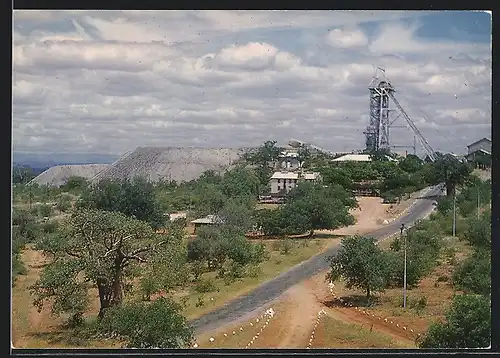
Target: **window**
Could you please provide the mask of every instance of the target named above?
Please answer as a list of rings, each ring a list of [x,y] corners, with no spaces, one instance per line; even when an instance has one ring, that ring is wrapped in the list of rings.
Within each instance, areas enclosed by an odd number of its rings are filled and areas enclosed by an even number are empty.
[[[281,188],[278,184],[277,190],[280,191],[281,189]]]
[[[280,183],[280,179],[277,179],[277,183],[279,184]]]
[[[298,180],[299,179],[294,179],[294,183],[296,184]]]

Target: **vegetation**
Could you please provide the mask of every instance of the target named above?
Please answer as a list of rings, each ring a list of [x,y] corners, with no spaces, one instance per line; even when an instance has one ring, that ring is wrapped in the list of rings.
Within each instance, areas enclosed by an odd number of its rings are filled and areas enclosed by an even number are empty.
[[[419,345],[422,348],[485,348],[490,345],[491,335],[491,301],[486,297],[478,295],[458,295],[454,297],[451,308],[446,312],[446,323],[436,323],[432,325]]]
[[[165,226],[165,218],[162,211],[155,198],[153,184],[139,178],[132,180],[104,180],[95,185],[90,187],[82,193],[81,197],[77,205],[80,208],[95,209],[121,213],[149,223],[155,229]]]
[[[183,316],[187,303],[177,304],[181,291],[190,291],[185,300],[195,300],[198,308],[206,304],[204,294],[220,290],[221,284],[232,285],[250,278],[263,279],[262,268],[283,267],[283,260],[297,263],[306,258],[295,254],[300,244],[307,247],[309,240],[299,242],[283,237],[293,234],[312,233],[323,228],[332,230],[355,223],[348,210],[357,206],[353,191],[353,181],[375,180],[384,197],[400,198],[441,178],[434,165],[409,156],[397,164],[375,156],[373,162],[331,166],[327,157],[302,148],[298,157],[305,167],[323,172],[323,183],[302,182],[287,194],[284,204],[273,210],[256,210],[258,194],[266,193],[270,177],[281,150],[272,140],[249,153],[233,168],[223,173],[208,171],[196,180],[184,183],[162,182],[153,185],[144,180],[107,180],[91,185],[83,178],[73,177],[59,188],[20,183],[14,188],[13,235],[13,278],[26,272],[19,255],[27,243],[32,243],[45,254],[48,264],[42,268],[40,277],[30,288],[36,307],[49,306],[53,313],[68,318],[73,326],[86,326],[84,315],[93,297],[99,300],[100,308],[96,326],[96,335],[117,338],[127,346],[147,348],[178,348],[190,345],[193,333]],[[485,229],[488,212],[478,219],[471,201],[480,195],[482,206],[489,203],[487,185],[466,177],[467,171],[459,167],[453,181],[460,192],[457,197],[460,224],[456,232],[478,250],[458,266],[452,280],[457,289],[486,295],[492,285],[485,276],[491,264],[487,259],[491,233]],[[331,281],[343,277],[349,286],[363,289],[369,299],[376,292],[402,283],[402,242],[395,242],[389,252],[381,251],[370,238],[353,237],[342,240],[341,253],[332,260]],[[408,264],[408,285],[416,285],[435,266],[443,245],[441,238],[451,226],[449,202],[439,201],[437,212],[430,221],[421,223],[407,232]],[[187,238],[184,222],[166,222],[164,213],[186,209],[190,218],[212,214],[219,220],[217,224],[198,229],[194,238]],[[244,234],[257,229],[282,239],[268,245],[248,240]],[[471,278],[480,274],[481,279],[475,281]]]
[[[189,347],[193,339],[193,330],[188,325],[185,318],[179,313],[181,307],[169,299],[162,297],[147,305],[135,302],[113,307],[109,311],[100,323],[101,332],[108,336],[117,337],[121,340],[126,342],[126,346],[132,348],[167,348],[176,349]]]
[[[266,235],[279,236],[293,234],[301,234],[307,232],[311,233],[315,230],[324,229],[335,229],[344,226],[350,225],[354,223],[354,219],[348,210],[357,207],[357,203],[352,194],[348,192],[338,185],[326,187],[318,183],[309,183],[305,182],[300,184],[289,192],[285,205],[275,210],[261,210],[259,213],[258,223]]]
[[[327,280],[333,282],[342,277],[345,281],[346,287],[349,289],[354,287],[362,289],[366,292],[367,299],[370,299],[372,292],[384,290],[387,267],[382,250],[377,247],[374,239],[360,236],[354,236],[343,239],[341,243],[341,248],[337,255],[331,258],[331,270],[327,276]]]
[[[124,293],[130,280],[137,275],[137,266],[141,263],[146,263],[157,255],[162,255],[162,259],[171,254],[170,247],[179,241],[176,237],[155,234],[151,227],[144,222],[127,217],[120,213],[84,209],[75,212],[62,229],[59,235],[45,237],[39,244],[37,248],[51,252],[54,258],[42,272],[41,277],[31,289],[36,298],[34,303],[41,309],[45,301],[53,299],[53,313],[63,313],[80,314],[87,309],[89,282],[97,288],[100,301],[100,310],[99,317],[103,317],[106,309],[122,303]]]

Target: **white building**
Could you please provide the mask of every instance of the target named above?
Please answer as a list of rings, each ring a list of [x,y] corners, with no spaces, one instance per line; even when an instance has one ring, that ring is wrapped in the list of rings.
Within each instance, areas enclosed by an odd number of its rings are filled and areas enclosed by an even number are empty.
[[[467,146],[468,152],[467,154],[470,155],[477,152],[488,153],[486,154],[491,154],[491,146],[492,144],[491,139],[487,138],[483,138]]]
[[[315,172],[313,173],[286,172],[276,172],[272,175],[270,184],[271,188],[271,194],[275,194],[279,193],[283,190],[289,191],[297,185],[300,180],[320,180],[320,173]]]
[[[284,151],[285,152],[282,152],[279,161],[280,159],[280,167],[288,171],[292,171],[297,170],[301,168],[301,164],[298,157],[298,153],[293,151]]]

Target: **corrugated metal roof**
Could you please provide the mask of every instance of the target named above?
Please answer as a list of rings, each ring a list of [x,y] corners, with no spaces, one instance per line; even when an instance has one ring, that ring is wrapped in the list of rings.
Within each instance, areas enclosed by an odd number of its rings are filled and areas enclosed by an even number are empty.
[[[193,224],[215,224],[222,223],[222,219],[215,215],[207,215],[206,217],[197,219],[190,222]]]
[[[338,162],[341,161],[371,161],[370,155],[366,154],[348,154],[343,156],[342,156],[333,160],[334,161]]]
[[[491,143],[491,139],[486,137],[483,138],[472,143],[467,146],[468,147],[470,147],[481,142],[485,141]]]
[[[271,179],[298,179],[298,173],[294,172],[276,172],[272,175]]]
[[[276,172],[272,175],[271,179],[298,179],[300,178],[299,173],[295,172]],[[315,172],[313,173],[304,173],[302,174],[302,178],[306,180],[313,180],[318,178],[320,174],[321,173]]]

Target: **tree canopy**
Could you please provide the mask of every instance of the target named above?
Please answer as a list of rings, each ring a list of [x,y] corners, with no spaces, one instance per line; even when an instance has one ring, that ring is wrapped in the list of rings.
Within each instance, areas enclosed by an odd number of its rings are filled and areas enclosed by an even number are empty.
[[[267,235],[301,234],[309,231],[310,232],[321,229],[334,229],[354,223],[354,219],[348,210],[357,206],[357,202],[350,192],[345,191],[342,187],[337,185],[329,187],[325,187],[319,183],[301,182],[287,194],[285,205],[273,211],[263,210],[259,212],[258,219],[259,225]]]
[[[332,282],[342,278],[344,279],[346,288],[350,289],[354,287],[364,290],[368,299],[370,298],[372,293],[376,291],[381,291],[386,287],[387,267],[383,251],[375,245],[376,239],[359,236],[353,236],[342,239],[340,249],[338,253],[330,259],[330,263],[331,269],[326,278]]]
[[[84,311],[88,302],[88,283],[97,288],[100,301],[100,317],[104,315],[105,310],[111,306],[121,304],[128,281],[137,276],[137,266],[142,263],[146,263],[158,255],[170,255],[171,246],[179,242],[170,236],[156,234],[147,223],[116,212],[83,209],[75,212],[64,224],[59,235],[45,237],[39,246],[40,249],[50,251],[55,257],[43,270],[39,279],[30,289],[35,296],[34,304],[41,308],[46,300],[53,300],[53,313],[71,312],[75,314]]]
[[[159,204],[156,199],[153,184],[141,178],[137,178],[132,180],[104,180],[90,187],[83,192],[76,206],[82,208],[103,210],[122,213],[126,215],[146,222],[156,229],[164,226],[165,222],[165,218]]]
[[[489,346],[491,341],[491,302],[489,298],[478,295],[456,295],[453,299],[451,308],[447,312],[445,316],[447,320],[443,323],[433,323],[419,345],[422,348],[485,348]]]
[[[176,349],[189,347],[194,339],[193,330],[187,323],[187,320],[180,313],[181,307],[168,298],[161,297],[149,304],[142,304],[137,302],[127,303],[120,306],[116,306],[111,308],[99,325],[102,331],[108,335],[116,335],[122,340],[126,342],[127,347],[148,349],[153,348]]]

